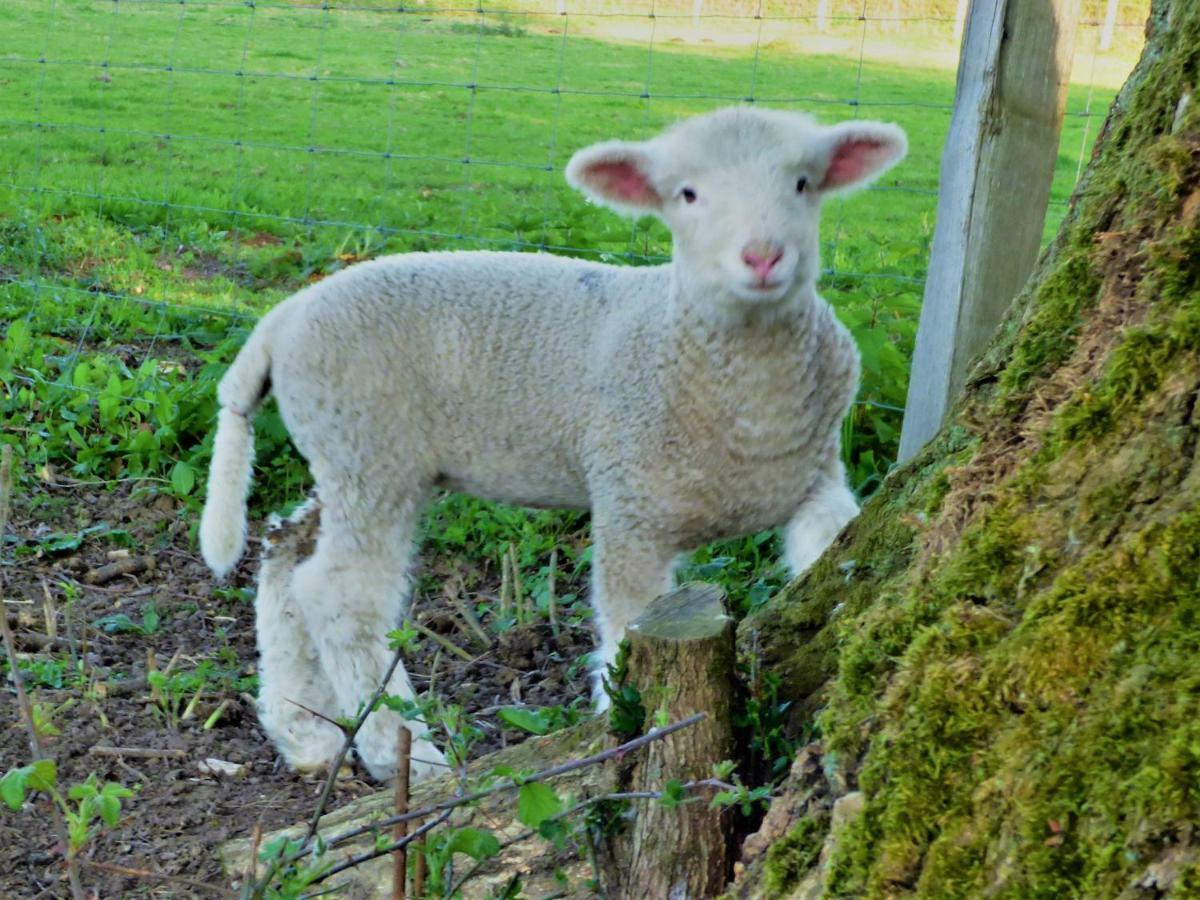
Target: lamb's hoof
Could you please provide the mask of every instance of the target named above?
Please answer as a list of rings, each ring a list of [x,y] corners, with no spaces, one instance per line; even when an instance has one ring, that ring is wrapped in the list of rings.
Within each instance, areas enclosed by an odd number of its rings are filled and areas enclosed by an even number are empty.
[[[310,716],[290,720],[281,727],[263,722],[265,730],[291,769],[304,773],[327,771],[342,749],[345,738],[341,730],[330,722]]]

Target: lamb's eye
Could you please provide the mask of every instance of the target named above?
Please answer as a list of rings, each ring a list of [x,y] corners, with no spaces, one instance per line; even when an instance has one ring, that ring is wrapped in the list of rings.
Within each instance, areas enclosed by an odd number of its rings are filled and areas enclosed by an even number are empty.
[[[681,194],[685,202],[689,204],[694,203],[697,198],[696,192],[691,187],[686,187],[682,189]]]
[[[796,186],[796,191],[799,195],[799,193],[804,193],[808,186],[808,179],[802,175],[798,180]]]

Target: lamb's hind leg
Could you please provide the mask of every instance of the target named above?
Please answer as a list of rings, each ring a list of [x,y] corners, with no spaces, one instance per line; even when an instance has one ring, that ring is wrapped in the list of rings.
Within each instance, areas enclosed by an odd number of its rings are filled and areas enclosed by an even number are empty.
[[[828,466],[828,473],[818,482],[787,525],[784,538],[786,563],[793,577],[803,573],[820,557],[847,524],[857,516],[859,509],[856,499],[847,484],[843,464],[838,461]]]
[[[419,509],[426,492],[418,489],[378,507],[373,514],[340,502],[337,493],[322,485],[323,519],[315,553],[297,569],[292,583],[324,670],[336,696],[342,715],[353,716],[372,696],[383,679],[393,656],[386,634],[398,626],[408,603],[408,576]],[[407,722],[394,711],[379,709],[368,716],[354,743],[371,776],[384,781],[394,775],[397,753],[398,728]],[[411,775],[417,778],[445,771],[443,755],[424,736],[426,724],[415,719],[408,725],[413,734]],[[402,661],[388,682],[387,693],[407,699],[415,696]]]
[[[324,717],[335,718],[339,707],[291,588],[294,570],[306,556],[319,520],[319,505],[312,500],[267,535],[255,602],[260,686],[257,706],[260,723],[289,765],[301,771],[315,771],[330,764],[345,740],[340,729]]]

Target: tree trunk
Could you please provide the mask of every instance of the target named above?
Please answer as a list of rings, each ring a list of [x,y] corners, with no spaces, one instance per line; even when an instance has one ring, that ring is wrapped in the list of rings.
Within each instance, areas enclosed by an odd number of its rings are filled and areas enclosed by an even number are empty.
[[[701,711],[707,716],[701,723],[649,746],[644,754],[632,758],[617,780],[620,791],[656,791],[671,779],[683,783],[712,777],[713,765],[734,756],[732,721],[734,673],[734,621],[725,614],[721,589],[710,585],[688,584],[657,599],[628,630],[628,667],[649,716],[675,722]],[[725,889],[731,869],[731,821],[728,809],[710,809],[709,795],[701,793],[696,801],[670,807],[653,803],[632,809],[630,818],[599,852],[605,897],[657,897],[681,900],[714,896]]]
[[[1062,229],[972,374],[945,427],[926,449],[893,475],[824,559],[740,628],[746,647],[754,636],[789,708],[794,734],[816,729],[821,736],[746,858],[736,893],[747,896],[1153,896],[1196,896],[1200,887],[1200,421],[1200,108],[1191,94],[1200,68],[1200,3],[1155,0],[1143,58],[1118,98]],[[829,825],[839,797],[847,797],[839,829]]]

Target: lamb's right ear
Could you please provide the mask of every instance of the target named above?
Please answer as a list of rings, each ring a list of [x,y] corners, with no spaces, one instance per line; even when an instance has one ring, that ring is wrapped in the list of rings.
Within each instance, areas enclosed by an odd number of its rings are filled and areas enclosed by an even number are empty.
[[[610,141],[593,145],[576,152],[566,167],[566,179],[571,186],[580,190],[592,199],[617,211],[632,216],[655,214],[661,210],[663,202],[651,179],[651,154],[646,144],[617,141]]]

